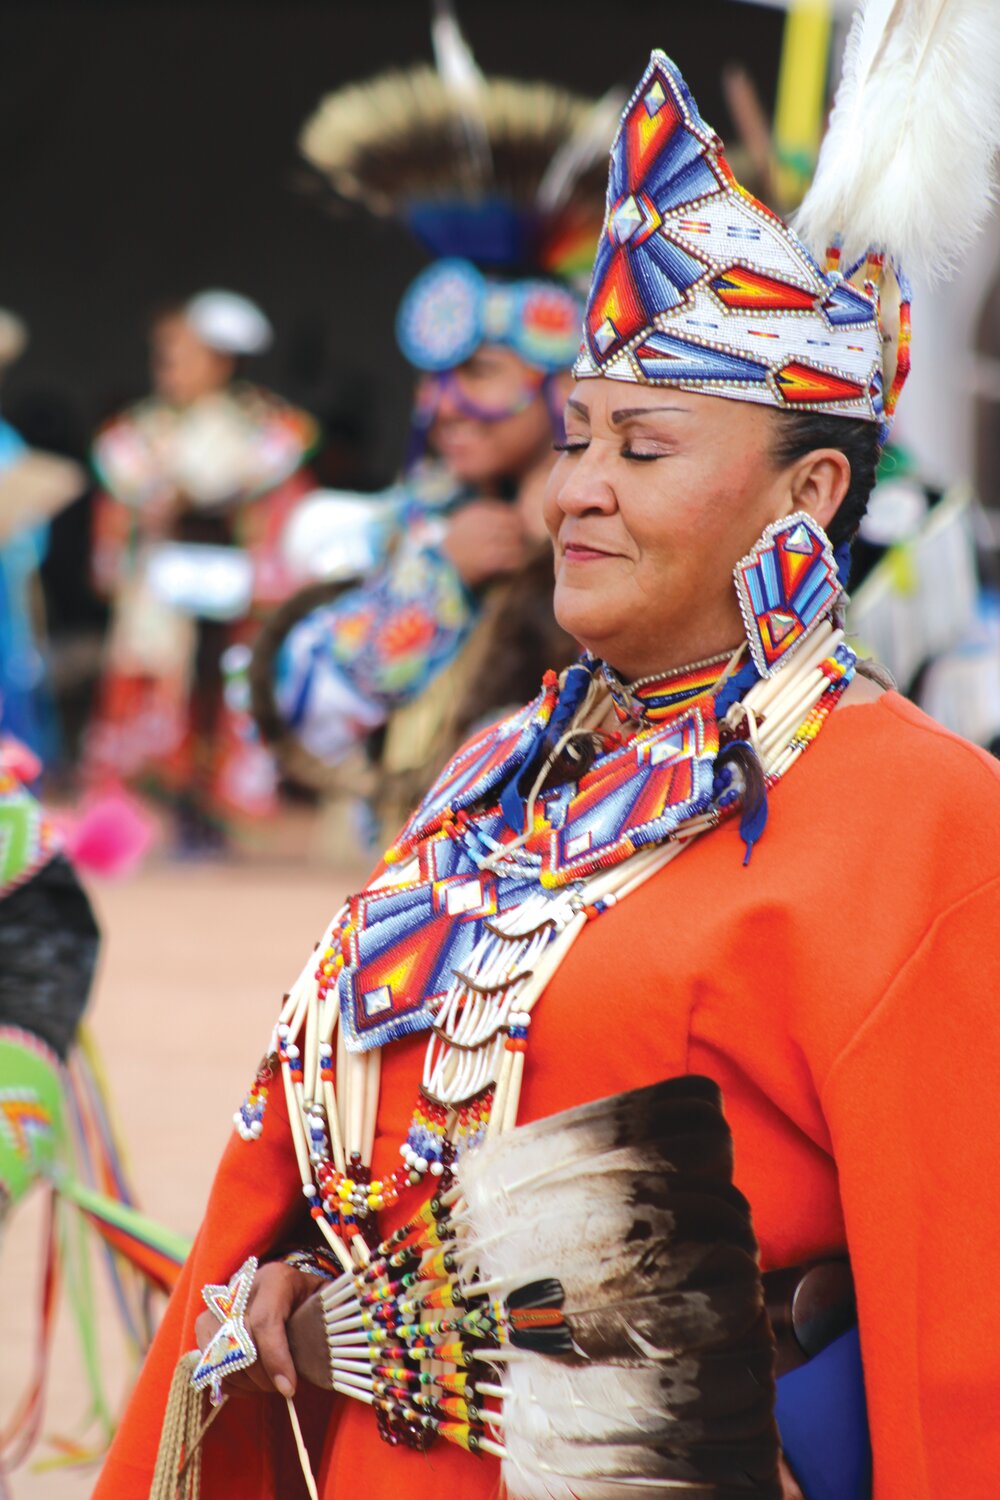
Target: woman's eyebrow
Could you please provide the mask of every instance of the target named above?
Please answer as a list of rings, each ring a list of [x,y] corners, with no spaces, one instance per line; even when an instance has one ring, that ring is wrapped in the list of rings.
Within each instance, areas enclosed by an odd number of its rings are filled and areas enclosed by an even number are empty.
[[[585,404],[573,398],[569,398],[566,404],[568,409],[572,410],[584,420],[589,423],[590,418],[589,411]]]
[[[667,406],[658,406],[650,408],[629,408],[616,410],[611,413],[611,425],[617,425],[630,419],[650,415],[655,416],[662,413],[671,413],[690,414],[690,408]]]

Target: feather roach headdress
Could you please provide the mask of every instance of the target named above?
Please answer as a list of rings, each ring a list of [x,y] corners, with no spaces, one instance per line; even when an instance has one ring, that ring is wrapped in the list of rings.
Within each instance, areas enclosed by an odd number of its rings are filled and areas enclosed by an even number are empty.
[[[619,96],[595,102],[552,85],[484,77],[475,66],[450,17],[439,18],[436,33],[439,66],[387,72],[367,82],[348,86],[325,98],[302,132],[299,148],[339,197],[404,223],[435,258],[462,257],[479,266],[522,275],[543,272],[559,276],[588,271],[602,219],[607,150],[620,106]]]
[[[547,372],[568,368],[577,352],[582,304],[574,280],[585,282],[601,226],[606,153],[620,105],[617,94],[595,102],[549,84],[485,77],[479,70],[447,5],[441,5],[432,28],[437,64],[389,72],[329,95],[303,129],[299,147],[337,197],[403,223],[439,263],[418,278],[402,306],[396,331],[405,356],[420,369],[441,370],[460,364],[483,340],[508,343],[530,363]]]
[[[605,226],[596,259],[585,324],[585,343],[575,374],[676,387],[788,409],[816,410],[878,422],[884,440],[909,366],[909,269],[940,276],[953,269],[992,201],[994,153],[1000,140],[1000,33],[992,0],[869,0],[855,18],[830,128],[820,153],[815,180],[791,229],[736,182],[717,136],[701,115],[677,67],[657,51],[623,115],[612,151]]]
[[[704,1078],[685,1077],[581,1107],[499,1136],[460,1160],[457,1185],[379,1247],[367,1269],[332,1282],[291,1319],[290,1336],[296,1367],[307,1378],[374,1406],[389,1435],[422,1447],[435,1435],[502,1458],[505,1489],[516,1500],[603,1500],[667,1492],[676,1498],[778,1496],[778,1441],[773,1419],[773,1352],[748,1205],[732,1184],[732,1148],[717,1086]]]

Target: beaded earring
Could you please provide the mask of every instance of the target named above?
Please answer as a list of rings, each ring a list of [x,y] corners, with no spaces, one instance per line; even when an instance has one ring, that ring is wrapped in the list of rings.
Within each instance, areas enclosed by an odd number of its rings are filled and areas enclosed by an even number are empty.
[[[752,659],[761,677],[768,678],[779,670],[833,611],[842,592],[837,565],[829,538],[815,520],[805,512],[796,512],[769,525],[751,551],[735,565],[734,579]]]

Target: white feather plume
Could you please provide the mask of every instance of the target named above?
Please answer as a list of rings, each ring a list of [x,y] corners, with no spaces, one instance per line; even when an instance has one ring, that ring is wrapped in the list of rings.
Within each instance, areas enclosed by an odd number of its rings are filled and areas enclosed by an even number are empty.
[[[596,1443],[630,1441],[641,1442],[650,1432],[664,1429],[666,1422],[661,1383],[658,1372],[640,1367],[598,1365],[579,1365],[569,1369],[554,1360],[545,1361],[529,1354],[518,1360],[505,1361],[500,1372],[506,1394],[503,1405],[506,1439],[512,1457],[524,1464],[529,1448],[544,1449],[557,1442]],[[693,1379],[686,1391],[692,1400],[699,1394]]]
[[[485,79],[461,30],[449,0],[437,0],[431,25],[432,41],[436,64],[441,78],[450,90],[471,100],[483,89]]]
[[[611,1500],[626,1493],[650,1495],[662,1488],[681,1493],[681,1500],[692,1494],[692,1488],[675,1478],[664,1481],[649,1473],[644,1445],[653,1431],[662,1436],[665,1428],[662,1397],[655,1377],[635,1369],[599,1367],[573,1371],[571,1376],[557,1365],[548,1366],[536,1359],[533,1368],[525,1361],[504,1368],[504,1443],[508,1453],[503,1466],[504,1487],[511,1500]]]
[[[845,50],[841,80],[812,185],[796,217],[795,229],[818,257],[839,236],[845,266],[872,249],[883,252],[909,273],[934,282],[955,272],[967,248],[988,217],[996,190],[996,153],[1000,143],[1000,21],[997,0],[866,0],[853,22]]]
[[[469,167],[478,179],[485,179],[491,167],[491,153],[483,110],[486,81],[462,32],[450,0],[436,0],[431,25],[432,43],[437,70],[446,89],[458,106],[460,122],[469,156]]]

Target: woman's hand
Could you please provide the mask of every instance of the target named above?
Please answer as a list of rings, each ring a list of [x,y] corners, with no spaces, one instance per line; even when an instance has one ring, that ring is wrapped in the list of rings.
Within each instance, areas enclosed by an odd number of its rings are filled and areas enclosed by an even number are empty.
[[[322,1285],[321,1281],[315,1276],[279,1262],[272,1262],[259,1267],[250,1292],[244,1322],[257,1348],[258,1358],[254,1365],[227,1378],[224,1384],[227,1393],[238,1394],[277,1393],[287,1398],[295,1394],[297,1378],[288,1343],[285,1325],[295,1310]],[[218,1319],[206,1309],[196,1320],[195,1331],[199,1347],[203,1351],[220,1327]]]
[[[450,521],[441,550],[469,588],[479,587],[493,577],[518,571],[527,562],[528,554],[522,524],[516,508],[510,504],[486,499],[473,501],[457,510]]]

